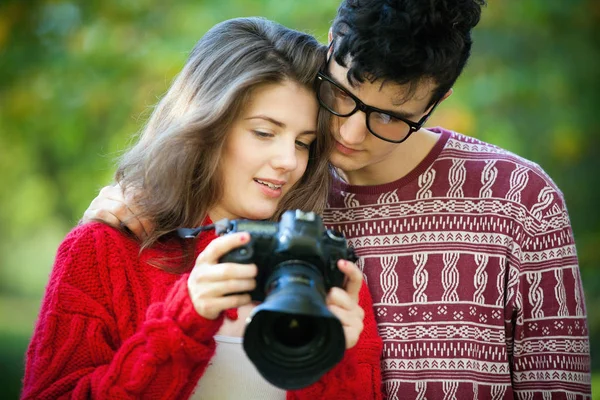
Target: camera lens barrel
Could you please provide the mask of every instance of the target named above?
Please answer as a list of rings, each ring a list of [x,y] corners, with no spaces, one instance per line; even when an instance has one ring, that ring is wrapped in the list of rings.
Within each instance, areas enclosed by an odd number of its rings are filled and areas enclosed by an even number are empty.
[[[345,351],[345,339],[341,323],[326,307],[324,286],[321,274],[310,264],[297,260],[291,260],[277,268],[271,278],[272,282],[268,286],[273,289],[267,294],[264,302],[255,308],[246,327],[244,338],[244,348],[248,356],[265,379],[274,385],[287,390],[303,388],[315,382],[342,359]]]

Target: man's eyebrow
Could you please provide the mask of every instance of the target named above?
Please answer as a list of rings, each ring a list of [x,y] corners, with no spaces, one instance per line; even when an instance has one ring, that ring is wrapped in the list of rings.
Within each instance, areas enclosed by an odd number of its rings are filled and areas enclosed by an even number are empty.
[[[398,110],[386,109],[374,107],[381,110],[384,112],[396,115],[402,118],[412,121],[418,116],[418,113],[412,113],[404,111]],[[360,98],[350,91],[347,86],[339,82],[333,75],[329,70],[328,72],[328,77],[331,79],[347,91],[355,96],[360,99]],[[399,97],[395,97],[391,99],[391,101],[393,106],[399,106],[406,103],[407,101],[406,99],[402,99]],[[350,86],[353,87],[351,83],[349,82]],[[382,84],[380,91],[383,86],[383,82]],[[373,107],[369,104],[366,105]]]
[[[271,123],[279,127],[284,128],[287,126],[282,122],[267,116],[263,115],[255,115],[257,116],[253,116],[245,118],[245,120],[261,119]],[[302,132],[301,131],[301,135],[316,135],[316,130],[307,130]]]
[[[405,119],[407,119],[411,121],[415,119],[416,118],[418,114],[416,114],[399,110],[383,110],[385,111],[389,111],[389,112],[401,117]]]
[[[407,103],[411,100],[411,97],[404,94],[397,94],[390,99],[393,107],[399,107]],[[389,110],[397,115],[409,120],[413,120],[415,118],[420,114],[414,113],[398,110]],[[386,82],[384,80],[380,87],[380,92],[382,89]]]

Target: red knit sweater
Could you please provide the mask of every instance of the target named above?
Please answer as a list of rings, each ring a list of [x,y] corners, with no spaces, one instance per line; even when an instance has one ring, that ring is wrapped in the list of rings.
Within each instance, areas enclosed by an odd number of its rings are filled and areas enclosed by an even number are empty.
[[[147,262],[174,255],[174,248],[163,247],[140,252],[139,244],[118,231],[98,222],[75,228],[60,245],[27,356],[22,399],[90,398],[113,399],[187,399],[192,393],[215,351],[214,335],[223,323],[223,315],[214,321],[205,319],[196,313],[189,298],[187,287],[188,274],[173,274],[152,266]],[[356,346],[345,354],[344,359],[318,382],[304,389],[287,393],[287,399],[356,399],[381,398],[380,359],[382,344],[378,335],[369,294],[364,284],[360,294],[360,304],[365,310],[365,328]],[[214,238],[214,233],[204,233],[198,240],[197,254]]]

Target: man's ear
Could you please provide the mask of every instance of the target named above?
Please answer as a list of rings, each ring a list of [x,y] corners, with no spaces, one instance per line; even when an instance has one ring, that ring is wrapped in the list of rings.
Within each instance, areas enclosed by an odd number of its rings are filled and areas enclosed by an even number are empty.
[[[332,27],[330,27],[328,33],[328,46],[329,46],[327,54],[327,59],[329,60],[333,52],[333,46],[331,46],[331,45],[333,41],[333,34]]]
[[[453,91],[453,88],[450,88],[441,99],[439,102],[440,103],[442,102],[452,95]]]
[[[452,95],[454,89],[450,88],[439,101],[437,104],[438,105]],[[425,114],[429,113],[434,105],[431,105],[425,112]]]

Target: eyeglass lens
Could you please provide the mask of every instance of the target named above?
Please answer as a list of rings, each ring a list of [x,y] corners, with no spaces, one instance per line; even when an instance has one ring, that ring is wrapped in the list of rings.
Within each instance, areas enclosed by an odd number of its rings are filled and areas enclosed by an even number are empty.
[[[358,106],[355,100],[345,91],[327,80],[323,79],[320,84],[319,93],[319,98],[324,106],[330,111],[335,114],[344,117],[350,116],[357,110]],[[410,133],[410,127],[407,123],[388,114],[370,110],[368,110],[367,126],[371,132],[378,136],[391,140],[398,141],[403,139]]]

